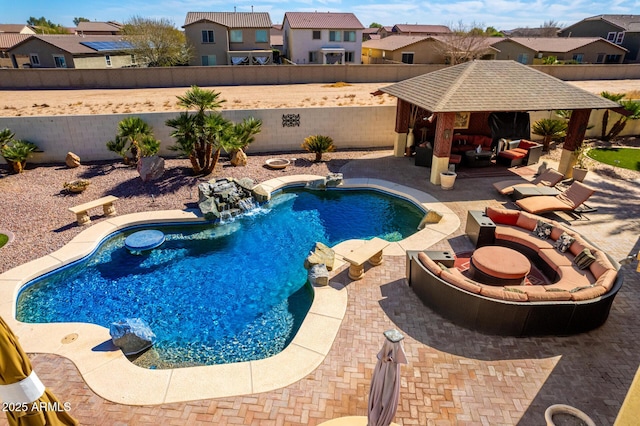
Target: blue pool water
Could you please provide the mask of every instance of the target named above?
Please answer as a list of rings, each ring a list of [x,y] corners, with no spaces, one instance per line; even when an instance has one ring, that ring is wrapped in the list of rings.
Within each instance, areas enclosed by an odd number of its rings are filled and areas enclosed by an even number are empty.
[[[155,226],[165,232],[166,240],[162,246],[142,255],[132,255],[124,246],[125,237],[142,228],[131,229],[109,238],[88,258],[33,281],[18,295],[17,318],[25,322],[88,322],[108,327],[112,322],[131,317],[143,318],[158,337],[154,349],[157,362],[148,366],[157,368],[228,363],[266,358],[282,351],[295,335],[312,302],[313,292],[306,280],[303,262],[317,240],[331,246],[348,239],[380,237],[392,241],[400,240],[415,232],[423,212],[412,204],[400,199],[376,192],[335,190],[318,192],[293,189],[278,193],[266,206],[226,224],[207,225]]]

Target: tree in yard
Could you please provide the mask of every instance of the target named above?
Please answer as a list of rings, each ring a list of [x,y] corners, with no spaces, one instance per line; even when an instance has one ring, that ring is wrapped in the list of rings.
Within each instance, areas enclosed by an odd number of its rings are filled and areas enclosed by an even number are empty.
[[[139,63],[145,63],[150,67],[174,66],[187,64],[191,55],[192,50],[189,46],[183,33],[174,27],[172,22],[164,18],[154,19],[136,16],[125,22],[122,30],[124,39],[133,46],[132,52]]]
[[[86,18],[82,17],[74,17],[73,22],[75,26],[79,26],[77,25],[81,22],[90,22],[90,20]]]
[[[369,26],[369,28],[381,28],[384,26],[376,22],[372,22]]]
[[[627,113],[626,115],[618,114],[619,116],[618,120],[614,123],[608,131],[607,130],[610,111],[606,110],[603,115],[601,136],[601,140],[606,141],[610,141],[620,134],[625,127],[628,120],[633,120],[640,119],[640,102],[631,100],[624,100],[625,94],[618,93],[617,94],[604,91],[600,95],[605,98],[611,100],[620,104],[621,106]]]
[[[455,65],[484,57],[489,51],[489,38],[495,36],[495,32],[485,32],[482,27],[474,23],[468,26],[460,22],[455,26],[450,26],[451,32],[440,35],[435,38],[441,42],[437,48],[446,59],[448,64]]]
[[[63,25],[53,23],[52,21],[48,20],[44,17],[36,18],[31,16],[27,21],[27,25],[31,26],[36,28],[36,32],[43,34],[64,34],[68,33],[67,29],[62,26]]]
[[[217,112],[207,112],[220,108],[224,100],[219,98],[220,93],[215,91],[202,89],[193,85],[190,90],[186,92],[184,96],[178,96],[179,105],[187,109],[196,109],[196,113],[184,112],[177,117],[166,121],[166,125],[175,129],[170,135],[176,139],[176,144],[168,149],[180,152],[189,158],[195,175],[207,175],[213,172],[220,156],[221,142],[232,124]]]

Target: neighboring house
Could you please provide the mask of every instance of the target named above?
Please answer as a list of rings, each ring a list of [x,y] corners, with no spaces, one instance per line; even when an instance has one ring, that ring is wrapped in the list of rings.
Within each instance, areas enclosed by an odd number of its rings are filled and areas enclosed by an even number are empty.
[[[411,35],[418,36],[416,35],[431,36],[440,35],[450,33],[451,31],[447,26],[439,25],[429,25],[407,24],[397,24],[392,27],[391,33],[395,35]]]
[[[269,14],[265,12],[189,12],[183,26],[186,38],[194,49],[194,55],[188,65],[203,66],[226,65],[261,65],[273,63],[273,55],[270,38],[272,24]]]
[[[524,28],[517,28],[510,30],[502,30],[501,32],[507,37],[529,37],[527,38],[536,37],[552,37],[557,36],[560,29],[559,27],[546,27],[530,28],[526,27]]]
[[[282,52],[284,48],[283,43],[283,32],[281,24],[273,24],[270,30],[270,42],[272,49],[276,49],[280,52]]]
[[[0,24],[0,33],[4,33],[25,34],[37,34],[30,26],[22,24]]]
[[[615,44],[627,49],[624,61],[626,63],[640,63],[640,15],[599,15],[583,19],[583,20],[577,23],[562,29],[559,34],[560,37],[600,37]]]
[[[363,29],[362,36],[362,38],[363,42],[368,40],[381,38],[380,34],[379,33],[379,28],[378,28],[372,27],[374,28],[367,28]]]
[[[542,37],[532,38],[524,38],[515,37],[498,39],[492,46],[498,49],[497,60],[513,60],[527,65],[543,63],[544,58],[555,57],[559,61],[582,63],[622,63],[627,51],[623,48],[598,37],[573,37],[569,38],[553,37],[546,38]]]
[[[0,68],[15,68],[16,66],[12,61],[9,52],[10,49],[32,36],[28,34],[12,33],[0,33]],[[28,57],[19,58],[22,64],[26,59],[28,62]]]
[[[367,64],[394,63],[417,64],[447,64],[452,63],[452,55],[456,56],[453,62],[458,63],[473,59],[481,59],[486,60],[495,59],[496,49],[491,46],[492,39],[485,37],[473,37],[457,38],[449,35],[429,36],[392,35],[378,40],[370,40],[363,43],[362,50],[362,63]]]
[[[111,21],[107,22],[92,22],[82,21],[84,22],[79,22],[75,30],[76,33],[80,35],[122,35],[122,24],[115,22]]]
[[[286,12],[283,20],[284,42],[284,48],[285,56],[291,61],[297,64],[335,64],[360,63],[360,59],[362,44],[362,34],[364,27],[354,14],[350,13],[292,12]]]
[[[384,26],[380,28],[379,27],[378,34],[379,34],[381,38],[388,37],[386,36],[392,35],[393,26]]]
[[[116,68],[136,66],[135,56],[128,52],[132,47],[119,36],[103,35],[99,36],[59,35],[33,35],[13,46],[9,51],[14,67],[49,68]],[[18,58],[26,58],[27,62],[19,62]]]

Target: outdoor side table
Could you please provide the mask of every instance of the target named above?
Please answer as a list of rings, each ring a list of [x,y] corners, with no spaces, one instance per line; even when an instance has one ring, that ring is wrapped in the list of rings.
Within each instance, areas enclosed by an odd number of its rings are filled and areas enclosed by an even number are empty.
[[[467,216],[467,221],[465,229],[465,232],[475,246],[476,248],[488,245],[493,245],[495,242],[495,231],[496,225],[490,218],[486,216],[484,211],[479,211],[469,210]]]
[[[493,151],[482,151],[478,153],[475,150],[465,151],[465,164],[469,167],[487,167],[492,165],[491,160],[493,155]]]
[[[552,187],[544,186],[519,186],[515,185],[512,197],[516,200],[533,196],[555,196],[561,193],[558,189]]]

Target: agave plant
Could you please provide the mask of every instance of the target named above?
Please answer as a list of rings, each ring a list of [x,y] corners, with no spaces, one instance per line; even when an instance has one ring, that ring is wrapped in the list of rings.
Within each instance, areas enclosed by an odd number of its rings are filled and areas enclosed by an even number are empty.
[[[26,141],[13,139],[1,147],[0,153],[11,167],[15,173],[19,173],[23,172],[27,160],[37,148],[36,144]]]
[[[567,121],[556,119],[542,119],[535,122],[532,127],[532,132],[537,135],[543,136],[543,151],[549,151],[550,141],[560,139],[566,135],[567,127]]]
[[[305,138],[303,144],[301,145],[303,149],[316,154],[315,161],[316,162],[322,161],[322,154],[326,152],[331,152],[335,151],[335,147],[333,144],[333,140],[330,136],[316,135]]]

